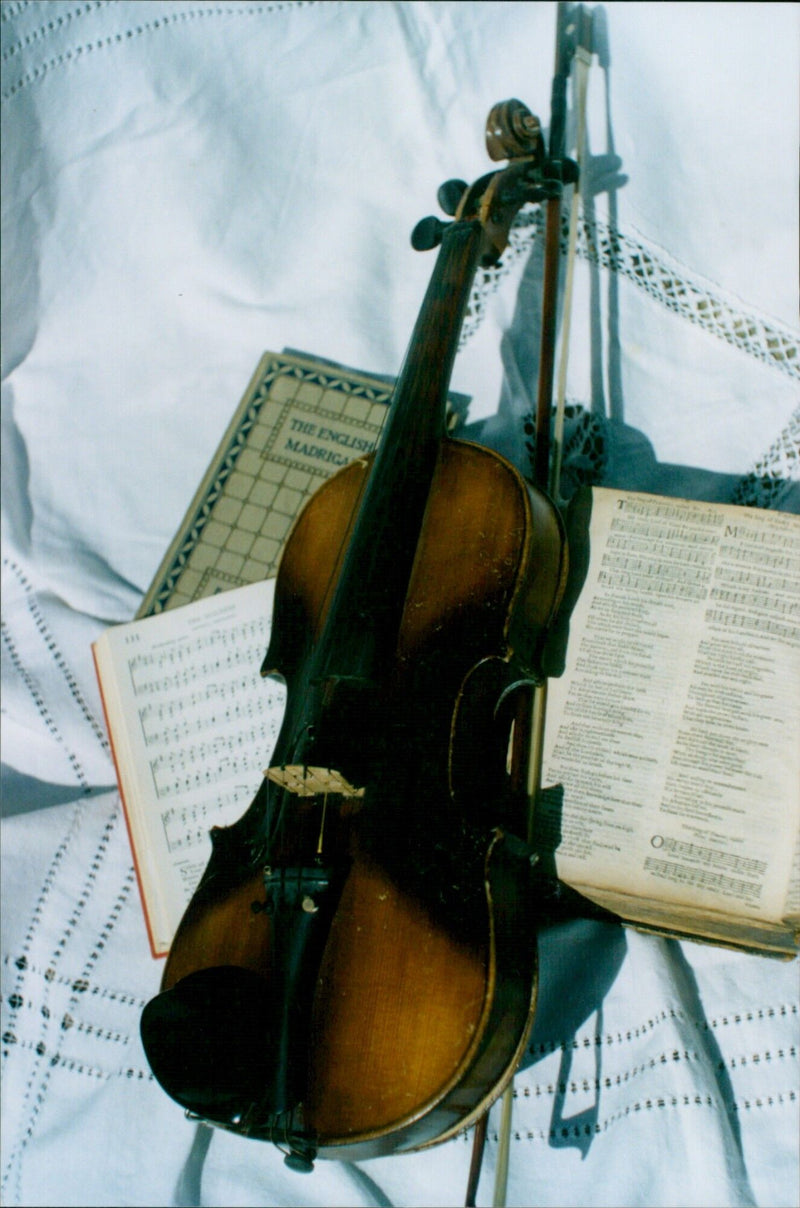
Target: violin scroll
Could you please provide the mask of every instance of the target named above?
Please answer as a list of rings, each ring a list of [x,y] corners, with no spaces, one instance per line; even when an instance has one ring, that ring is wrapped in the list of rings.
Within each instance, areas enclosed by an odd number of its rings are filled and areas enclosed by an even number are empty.
[[[478,260],[484,265],[495,264],[507,245],[511,223],[523,204],[544,200],[553,190],[553,181],[545,179],[545,152],[539,119],[520,101],[513,98],[496,104],[489,113],[486,128],[486,144],[490,156],[494,161],[508,160],[506,167],[487,174],[470,186],[458,179],[445,181],[438,190],[437,199],[444,213],[463,223],[476,222],[483,228],[484,242]],[[419,222],[412,233],[411,242],[415,250],[430,250],[440,245],[448,224],[430,215]]]
[[[495,104],[491,110],[487,119],[485,139],[488,153],[491,159],[496,162],[506,159],[512,160],[522,157],[534,156],[540,159],[543,149],[542,133],[540,121],[524,103],[514,97],[506,101]]]

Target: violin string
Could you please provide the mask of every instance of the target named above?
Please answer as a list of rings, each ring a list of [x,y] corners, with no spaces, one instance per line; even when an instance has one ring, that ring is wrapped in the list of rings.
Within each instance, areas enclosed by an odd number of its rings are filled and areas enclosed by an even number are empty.
[[[360,511],[366,489],[371,476],[371,467],[362,475],[360,484],[351,508],[347,523],[343,528],[335,560],[333,561],[327,584],[321,597],[318,611],[314,618],[313,629],[318,629],[321,616],[329,603],[338,581],[345,558],[345,551]],[[393,391],[381,420],[373,454],[378,450],[383,439],[385,429],[391,409],[394,393]]]
[[[363,474],[351,508],[347,523],[342,530],[336,556],[332,563],[327,582],[320,597],[316,613],[309,626],[312,633],[320,631],[321,619],[332,598],[345,561],[345,550],[358,516],[370,476],[369,471]],[[266,815],[267,849],[267,860],[276,847],[280,847],[291,816],[290,803],[294,804],[292,793],[284,786],[280,791],[279,804],[276,811],[273,804],[275,785],[270,783],[268,790],[268,803]],[[299,712],[301,720],[306,717],[314,684],[310,680],[305,684],[303,706]],[[376,447],[381,443],[391,407],[390,403],[382,417],[376,442]],[[328,793],[323,796],[323,813],[316,855],[320,856]],[[289,736],[289,750],[295,751],[303,730],[296,731]],[[315,644],[319,647],[324,631],[324,623]]]
[[[318,840],[316,853],[317,859],[321,858],[323,850],[324,836],[328,799],[327,791],[323,796],[323,800],[321,814],[319,835]]]
[[[314,670],[314,660],[324,645],[331,619],[326,614],[334,599],[343,574],[347,571],[347,551],[365,499],[373,468],[368,467],[366,472],[361,474],[346,524],[341,526],[338,547],[329,568],[328,575],[309,626],[313,635],[310,665]],[[286,785],[278,786],[273,783],[268,789],[268,818],[275,816],[270,839],[270,848],[274,850],[277,843],[282,844],[284,832],[288,827],[293,810],[289,809],[290,798],[295,806],[295,795]],[[303,686],[303,702],[296,715],[299,719],[281,754],[295,753],[307,724],[316,683],[313,675],[308,675]],[[315,854],[320,857],[324,846],[328,792],[315,794],[315,800],[322,798],[320,823]],[[392,409],[390,403],[381,419],[377,444],[381,446],[386,436],[386,426]],[[288,865],[282,858],[279,872],[282,894]],[[275,792],[279,789],[280,794],[276,803]],[[288,1142],[288,1117],[286,1124]],[[315,670],[322,670],[321,664]]]

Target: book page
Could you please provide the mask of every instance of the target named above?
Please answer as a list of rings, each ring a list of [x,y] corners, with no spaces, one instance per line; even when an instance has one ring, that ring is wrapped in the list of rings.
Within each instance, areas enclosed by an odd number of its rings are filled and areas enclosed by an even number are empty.
[[[273,680],[263,680],[259,673],[267,647],[275,580],[268,580],[198,601],[193,604],[111,629],[95,644],[95,656],[154,954],[164,954],[211,854],[210,827],[230,825],[242,815],[255,794],[269,761],[283,713],[285,689]]]
[[[590,885],[741,916],[778,921],[784,912],[800,812],[800,726],[797,685],[800,680],[800,521],[791,515],[596,489],[593,493],[589,568],[572,620],[565,676],[550,682],[545,747],[543,821],[559,874],[568,883]]]
[[[791,873],[784,908],[783,917],[793,922],[797,928],[800,928],[800,828],[799,826],[793,854]]]

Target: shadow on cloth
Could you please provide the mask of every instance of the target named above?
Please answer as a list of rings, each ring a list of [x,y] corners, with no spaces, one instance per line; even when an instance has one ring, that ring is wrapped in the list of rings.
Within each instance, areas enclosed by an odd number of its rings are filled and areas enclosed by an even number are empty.
[[[539,957],[540,977],[536,1015],[526,1057],[521,1062],[520,1069],[527,1069],[543,1057],[560,1048],[561,1054],[550,1127],[550,1145],[554,1148],[575,1147],[584,1159],[590,1148],[599,1114],[603,1045],[594,1045],[595,1072],[593,1081],[596,1087],[594,1103],[569,1118],[563,1114],[574,1051],[573,1040],[584,1022],[596,1013],[598,1020],[598,1034],[602,1032],[602,1004],[624,961],[627,949],[625,932],[620,924],[575,919],[569,922],[544,928],[539,936]]]

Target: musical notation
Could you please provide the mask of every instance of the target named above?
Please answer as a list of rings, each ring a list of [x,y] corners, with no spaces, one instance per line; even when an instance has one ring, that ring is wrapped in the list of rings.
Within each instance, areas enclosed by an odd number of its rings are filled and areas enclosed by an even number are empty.
[[[275,742],[284,696],[281,686],[260,680],[259,669],[267,639],[267,617],[216,625],[207,631],[129,654],[127,665],[153,788],[158,802],[179,803],[160,815],[168,849],[171,854],[204,841],[210,826],[220,822],[220,812],[241,807],[255,789]],[[240,787],[233,795],[229,787],[234,780]],[[209,790],[220,790],[209,797]]]
[[[783,624],[766,616],[740,614],[734,611],[727,611],[721,608],[708,608],[705,613],[705,620],[707,624],[719,626],[724,630],[725,628],[748,631],[757,636],[779,640],[796,646],[800,640],[797,625]]]
[[[192,736],[211,731],[217,732],[224,727],[241,725],[267,719],[281,703],[266,689],[254,700],[251,690],[254,680],[251,674],[228,683],[209,682],[201,691],[192,692],[184,698],[172,699],[167,702],[152,703],[139,710],[139,719],[145,746],[152,747],[168,742],[177,743]],[[208,710],[198,713],[198,707],[209,706]]]
[[[250,790],[250,784],[243,783],[230,789],[182,806],[172,806],[163,811],[160,816],[168,852],[172,855],[182,855],[207,843],[210,826],[219,824],[222,819],[237,816]]]
[[[755,903],[759,901],[763,888],[762,884],[728,876],[722,873],[687,866],[671,861],[648,857],[644,862],[645,870],[655,876],[679,884],[712,891],[735,899],[740,902]]]
[[[636,896],[691,905],[691,909],[736,910],[753,917],[782,918],[796,822],[796,653],[800,646],[800,530],[794,517],[681,501],[598,492],[593,501],[589,562],[584,589],[573,614],[565,676],[551,683],[544,767],[545,782],[563,787],[557,859],[560,876],[575,884],[617,887],[625,877]]]
[[[183,643],[166,651],[134,656],[128,664],[136,697],[184,690],[193,685],[205,683],[209,678],[223,676],[231,671],[258,666],[259,652],[263,653],[263,643],[243,640],[241,646],[230,646],[225,640],[225,631],[216,631],[205,638],[197,639],[198,644],[195,648]]]
[[[245,776],[253,780],[253,789],[258,786],[256,778],[260,769],[261,762],[257,751],[242,751],[236,755],[223,754],[220,743],[220,754],[213,760],[197,765],[192,764],[190,755],[176,754],[172,759],[170,767],[153,769],[153,780],[158,800],[183,796],[213,785],[222,783],[234,777]]]
[[[212,827],[228,828],[240,818],[263,782],[263,769],[269,765],[284,714],[285,686],[258,673],[269,641],[275,581],[264,579],[231,592],[224,592],[107,630],[93,647],[113,741],[114,755],[153,951],[164,955],[210,856]]]

